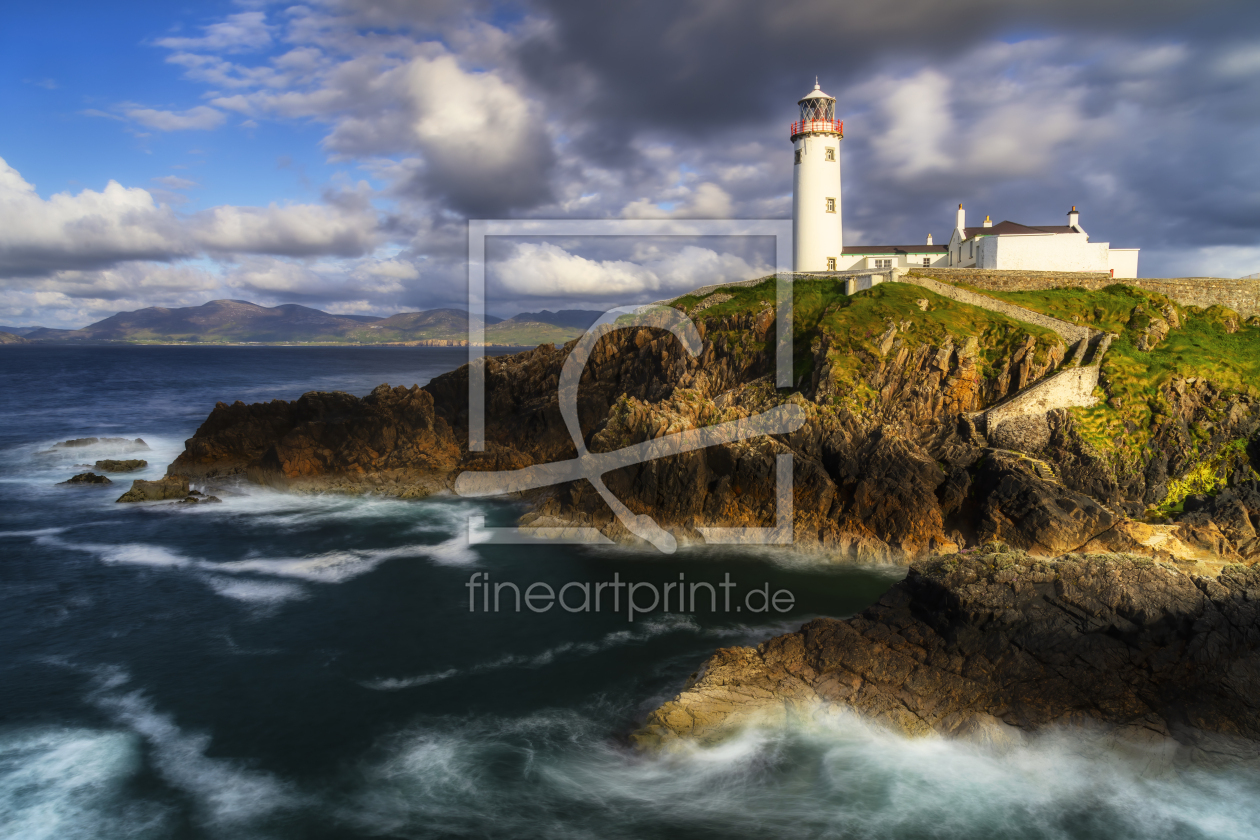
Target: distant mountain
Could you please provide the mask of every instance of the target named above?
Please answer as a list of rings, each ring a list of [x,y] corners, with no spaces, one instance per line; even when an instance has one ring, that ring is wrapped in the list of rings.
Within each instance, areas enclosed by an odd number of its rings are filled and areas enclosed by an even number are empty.
[[[539,312],[521,313],[510,318],[511,321],[539,323],[562,327],[575,328],[583,331],[590,327],[604,312],[595,310],[562,310],[555,312],[543,310]]]
[[[28,340],[20,336],[4,331],[0,331],[0,345],[9,344],[25,344],[29,343]]]
[[[157,307],[119,313],[78,330],[32,328],[22,337],[31,342],[68,342],[91,341],[167,343],[299,343],[344,344],[455,343],[467,340],[470,314],[463,309],[441,309],[400,313],[387,317],[334,314],[295,304],[266,307],[242,300],[215,300],[199,306],[169,309]],[[562,343],[578,336],[601,313],[572,310],[560,312],[523,313],[508,320],[485,316],[486,341],[491,344],[528,345],[547,342]]]
[[[32,332],[43,329],[45,328],[37,326],[24,327],[0,326],[0,332],[18,336],[25,336]]]

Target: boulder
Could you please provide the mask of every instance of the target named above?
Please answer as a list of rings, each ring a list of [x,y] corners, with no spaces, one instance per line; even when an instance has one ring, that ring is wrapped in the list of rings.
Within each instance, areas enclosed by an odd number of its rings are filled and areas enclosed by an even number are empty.
[[[975,479],[978,497],[982,499],[978,529],[981,543],[1000,541],[1038,555],[1054,555],[1077,549],[1115,525],[1121,519],[1092,498],[1061,485],[1050,464],[1007,451],[990,451],[980,464]]]
[[[134,480],[132,488],[122,495],[116,502],[137,502],[175,500],[182,499],[188,496],[190,488],[188,479],[180,475],[168,475],[162,479],[154,481]]]
[[[95,461],[95,467],[101,470],[111,472],[129,472],[149,466],[147,460],[137,459],[120,460],[104,459]]]
[[[76,475],[66,481],[59,483],[63,485],[99,485],[112,483],[109,478],[89,472],[85,472]]]

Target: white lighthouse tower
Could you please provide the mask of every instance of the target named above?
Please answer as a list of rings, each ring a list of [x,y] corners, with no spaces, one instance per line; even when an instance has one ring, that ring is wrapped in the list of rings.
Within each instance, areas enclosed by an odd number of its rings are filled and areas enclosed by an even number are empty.
[[[843,240],[842,235],[840,144],[843,137],[843,123],[835,119],[835,99],[824,93],[816,82],[813,91],[799,101],[799,121],[792,124],[791,134],[794,150],[793,232],[793,267],[795,271],[806,272],[836,270],[841,258]]]

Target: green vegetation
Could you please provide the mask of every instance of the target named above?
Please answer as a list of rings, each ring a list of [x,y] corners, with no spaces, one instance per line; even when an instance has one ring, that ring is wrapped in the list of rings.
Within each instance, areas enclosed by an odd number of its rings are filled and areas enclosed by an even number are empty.
[[[1248,441],[1244,439],[1235,439],[1214,455],[1198,463],[1184,475],[1168,482],[1168,495],[1158,508],[1150,512],[1152,519],[1164,519],[1183,511],[1183,505],[1186,498],[1191,495],[1215,495],[1226,486],[1228,479],[1221,467],[1226,463],[1232,461],[1240,454],[1246,452]]]
[[[1137,455],[1153,427],[1171,414],[1161,388],[1174,379],[1206,379],[1222,390],[1260,394],[1260,326],[1240,324],[1239,315],[1221,307],[1182,307],[1161,295],[1116,283],[1101,290],[1061,289],[1020,292],[998,292],[969,288],[977,292],[1066,320],[1109,332],[1117,335],[1102,363],[1101,380],[1105,390],[1097,407],[1074,410],[1082,436],[1105,452],[1121,450]],[[1155,318],[1166,318],[1172,312],[1180,323],[1150,350],[1139,350],[1139,340]],[[1206,430],[1191,428],[1197,438],[1207,439]]]
[[[812,374],[814,348],[819,339],[827,339],[831,379],[846,406],[858,411],[877,396],[867,383],[865,373],[880,360],[879,344],[891,325],[896,327],[898,337],[911,352],[922,345],[942,346],[949,335],[959,347],[970,337],[977,338],[977,360],[984,376],[995,376],[1002,361],[1034,338],[1036,362],[1044,362],[1049,349],[1062,342],[1054,332],[986,310],[950,300],[922,288],[900,283],[886,283],[848,297],[841,284],[829,278],[796,280],[793,290],[794,370],[796,378]],[[739,352],[773,352],[773,333],[764,345],[753,346],[743,331],[717,329],[717,322],[725,316],[756,314],[775,307],[775,283],[772,277],[754,286],[720,288],[731,299],[703,308],[696,317],[710,325],[709,338],[723,337]],[[692,314],[709,295],[678,297],[672,304]],[[927,300],[926,310],[918,303]]]

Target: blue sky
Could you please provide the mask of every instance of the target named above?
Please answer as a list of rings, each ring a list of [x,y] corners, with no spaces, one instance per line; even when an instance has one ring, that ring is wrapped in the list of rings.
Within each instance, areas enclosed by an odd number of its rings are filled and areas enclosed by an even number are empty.
[[[1242,276],[1260,268],[1260,6],[1228,0],[1144,3],[1068,0],[1014,4],[993,0],[787,0],[781,3],[642,0],[614,5],[547,0],[514,3],[370,0],[318,0],[302,6],[253,2],[12,5],[0,38],[0,324],[77,327],[127,308],[191,305],[222,296],[377,315],[462,302],[467,218],[788,217],[792,170],[786,127],[817,74],[847,123],[842,153],[846,239],[851,245],[946,240],[958,201],[973,214],[1034,224],[1057,223],[1073,203],[1094,239],[1142,249],[1143,276]],[[595,307],[658,298],[718,279],[741,279],[768,268],[768,250],[758,242],[648,243],[593,239],[585,242],[500,244],[491,278],[491,310],[503,315],[546,307]]]

